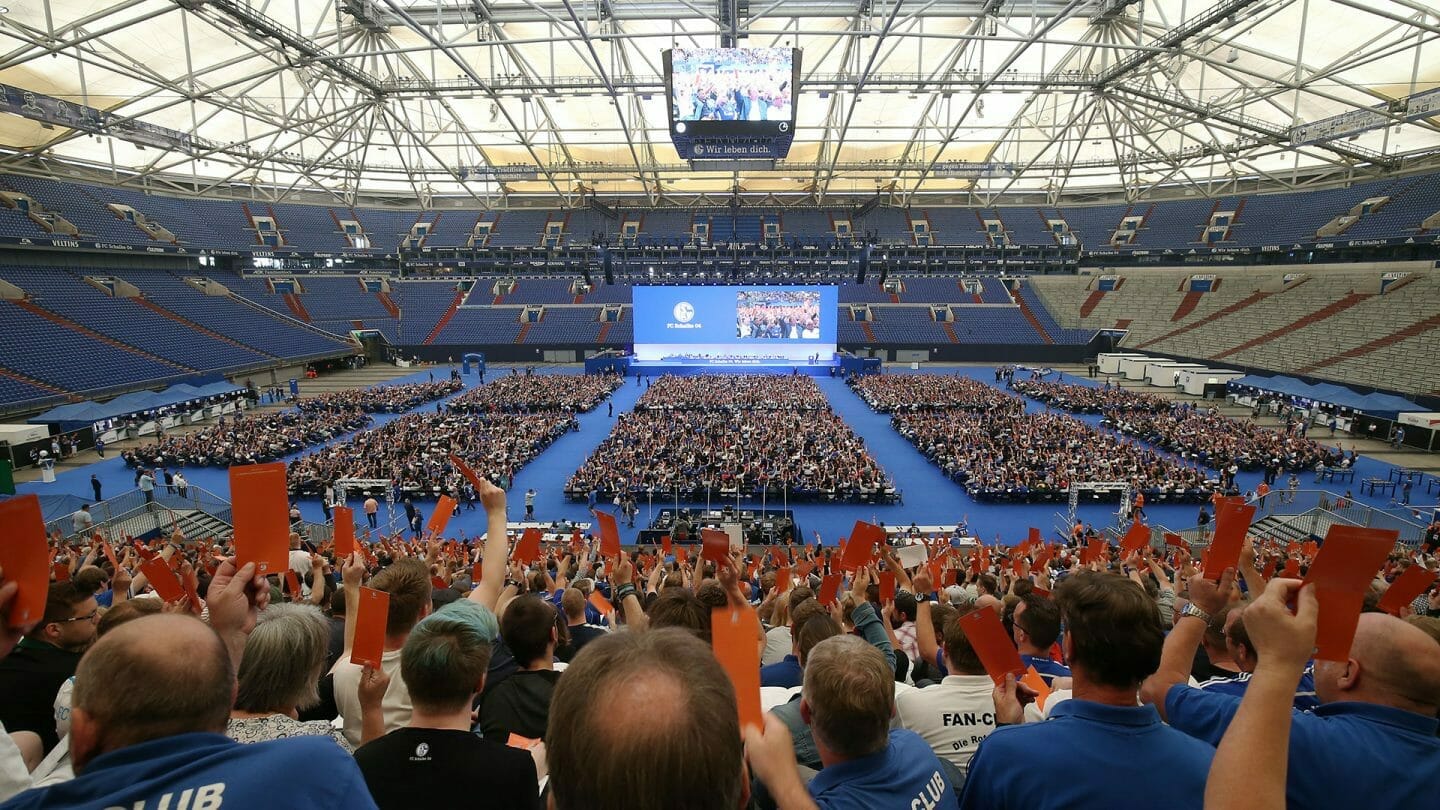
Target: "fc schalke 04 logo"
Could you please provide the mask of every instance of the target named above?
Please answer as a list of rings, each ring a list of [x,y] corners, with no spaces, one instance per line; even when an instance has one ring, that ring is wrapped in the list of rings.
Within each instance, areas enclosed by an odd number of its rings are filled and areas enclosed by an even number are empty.
[[[675,320],[681,323],[689,323],[695,317],[695,311],[692,305],[686,301],[681,301],[674,306],[673,313]]]

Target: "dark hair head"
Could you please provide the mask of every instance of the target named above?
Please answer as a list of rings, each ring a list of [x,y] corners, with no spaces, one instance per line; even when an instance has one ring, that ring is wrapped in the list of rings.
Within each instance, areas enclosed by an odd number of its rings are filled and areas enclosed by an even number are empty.
[[[692,593],[682,588],[666,589],[650,606],[648,614],[650,629],[676,627],[689,631],[705,642],[709,644],[711,615],[710,609],[699,601]]]
[[[50,583],[42,620],[36,627],[36,633],[47,624],[65,621],[72,618],[76,607],[93,597],[93,592],[80,587],[73,580]]]
[[[890,723],[894,713],[894,672],[878,649],[858,636],[841,634],[822,641],[810,652],[805,669],[802,696],[810,711],[810,725],[817,740],[844,758],[860,758],[883,750],[887,745]]]
[[[901,591],[897,590],[894,601],[894,609],[895,613],[901,616],[904,621],[914,621],[917,614],[917,603],[914,595],[906,591]]]
[[[1158,668],[1164,636],[1155,605],[1140,586],[1125,578],[1113,574],[1082,572],[1067,578],[1056,590],[1055,598],[1068,631],[1072,669],[1098,684],[1120,688],[1134,688]]]
[[[984,675],[985,670],[973,646],[964,632],[960,620],[960,615],[957,613],[948,619],[945,625],[943,640],[944,654],[952,669],[951,674],[964,675]]]
[[[405,558],[397,561],[380,571],[370,582],[370,588],[389,593],[389,603],[386,633],[391,636],[399,636],[410,632],[430,606],[433,588],[427,568],[421,559]]]
[[[828,614],[813,615],[801,625],[795,640],[798,654],[798,660],[802,668],[808,659],[810,651],[819,643],[833,636],[840,635],[843,631]]]
[[[546,655],[556,623],[556,612],[552,604],[535,594],[525,594],[514,599],[506,607],[501,618],[501,636],[517,661],[523,666],[529,666]]]
[[[1025,607],[1024,611],[1019,611],[1014,621],[1030,637],[1031,643],[1042,649],[1049,649],[1059,637],[1061,622],[1060,609],[1054,600],[1032,592],[1020,600]]]
[[[408,638],[402,650],[401,661],[401,675],[414,705],[426,711],[447,712],[468,704],[482,683],[491,659],[492,647],[488,640],[470,624],[456,617],[437,615],[419,624]]]
[[[552,802],[557,810],[621,806],[634,810],[670,810],[679,806],[696,810],[732,810],[742,804],[743,786],[743,750],[733,687],[707,645],[682,628],[653,629],[647,631],[610,633],[587,644],[576,656],[553,691],[546,737]],[[646,716],[645,723],[616,725],[609,718]]]

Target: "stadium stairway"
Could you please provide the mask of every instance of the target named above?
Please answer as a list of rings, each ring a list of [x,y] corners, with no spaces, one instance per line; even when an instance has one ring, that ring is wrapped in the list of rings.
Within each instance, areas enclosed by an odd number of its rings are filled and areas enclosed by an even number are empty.
[[[1056,342],[1049,334],[1043,325],[1031,309],[1023,295],[1015,295],[1014,299],[1022,314],[1030,324],[1037,334],[1042,338],[1044,343],[1052,346]]]
[[[379,300],[391,317],[397,319],[401,317],[401,310],[395,303],[388,292],[380,291],[375,294]]]
[[[147,352],[90,329],[30,302],[22,300],[13,300],[12,303],[32,314],[50,321],[64,328],[81,334],[91,339],[111,346],[161,364],[185,371],[197,371],[195,369]]]
[[[1398,343],[1408,338],[1420,335],[1433,329],[1440,328],[1440,313],[1401,329],[1298,369],[1298,373],[1308,373],[1350,359],[1366,356],[1378,350]]]
[[[140,296],[129,299],[136,304],[174,321],[192,330],[205,335],[213,339],[273,358],[278,358],[278,356],[254,347],[246,345],[181,316],[141,296]]]
[[[283,293],[283,299],[291,312],[296,318],[306,323],[311,323],[312,319],[309,313],[300,299],[294,292]]]
[[[942,324],[943,329],[948,338],[951,343],[958,343],[959,339],[953,328],[953,324],[945,320]]]
[[[867,321],[861,321],[860,326],[868,341],[872,343],[876,343],[876,338],[869,322]]]
[[[423,345],[432,345],[441,332],[454,316],[467,296],[464,292],[457,292],[448,308],[442,315],[423,341]]]
[[[1306,315],[1286,325],[1261,335],[1223,352],[1214,355],[1214,359],[1224,359],[1277,337],[1324,320],[1372,297],[1369,293],[1352,293],[1316,311]]]
[[[1087,317],[1105,297],[1107,291],[1103,290],[1093,290],[1088,295],[1079,310],[1081,318]]]
[[[1185,333],[1196,328],[1236,313],[1271,296],[1274,292],[1262,291],[1256,292],[1209,315],[1175,329],[1141,344],[1137,347],[1142,349],[1150,345]]]
[[[532,324],[529,322],[523,322],[513,342],[516,344],[523,344]]]
[[[1179,321],[1189,315],[1195,309],[1206,293],[1191,291],[1186,293],[1170,318],[1171,322]]]

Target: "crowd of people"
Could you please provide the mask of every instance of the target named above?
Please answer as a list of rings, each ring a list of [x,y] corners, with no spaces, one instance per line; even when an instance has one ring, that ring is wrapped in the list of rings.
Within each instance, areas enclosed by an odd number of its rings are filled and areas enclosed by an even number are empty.
[[[664,375],[655,380],[638,400],[635,410],[747,410],[820,411],[829,409],[828,401],[813,378],[807,375],[791,373],[766,375],[762,374],[733,375],[729,374]]]
[[[509,484],[521,467],[536,457],[557,438],[579,427],[572,415],[559,410],[532,413],[501,413],[482,414],[417,412],[400,417],[380,427],[361,431],[345,442],[321,450],[291,462],[287,470],[291,494],[298,496],[322,496],[340,479],[389,480],[399,496],[436,497],[442,493],[473,502],[474,495],[447,458],[453,452],[481,474]]]
[[[121,454],[127,465],[133,468],[221,467],[272,462],[368,425],[372,418],[359,407],[310,411],[289,410],[270,413],[237,413],[230,417],[219,417],[215,425],[182,435],[158,435],[155,439]]]
[[[596,538],[575,536],[512,555],[504,490],[480,481],[488,533],[476,544],[382,539],[348,558],[290,537],[289,576],[261,577],[226,544],[190,543],[180,536],[124,549],[113,563],[90,541],[59,548],[43,616],[0,632],[0,808],[129,807],[413,808],[455,803],[458,776],[497,808],[928,808],[1087,808],[1424,807],[1440,782],[1440,589],[1434,557],[1397,547],[1348,608],[1320,607],[1314,588],[1296,579],[1331,548],[1248,541],[1223,575],[1206,578],[1186,547],[1122,550],[1038,541],[961,552],[939,543],[905,566],[902,547],[875,547],[857,559],[830,545],[708,557],[698,547],[602,553]],[[1316,661],[1321,611],[1355,620],[1353,641]],[[1431,580],[1413,599],[1394,605],[1386,594],[1419,565]],[[146,576],[172,565],[185,588],[167,603]],[[377,661],[363,648],[361,623],[382,633]],[[0,571],[0,610],[8,611],[18,592]],[[369,622],[367,589],[386,595],[382,613]],[[140,569],[150,554],[168,565]]]
[[[677,49],[672,52],[672,113],[676,121],[789,121],[793,116],[791,58],[789,49],[764,48],[760,49],[691,50]]]
[[[454,413],[522,413],[549,412],[581,413],[591,411],[625,382],[623,376],[613,373],[574,375],[520,373],[519,369],[512,369],[512,373],[475,388],[447,403],[447,409]]]
[[[1206,500],[1219,485],[1195,464],[1179,462],[1141,443],[1096,430],[1080,420],[1061,414],[1027,414],[1018,400],[1011,407],[980,412],[958,409],[893,414],[891,426],[979,501],[1050,501],[1066,499],[1071,482],[1126,482],[1152,502],[1164,501],[1197,502]]]
[[[961,374],[948,375],[928,374],[887,374],[853,375],[846,379],[852,390],[874,410],[885,413],[892,413],[956,409],[980,411],[1013,407],[1017,400],[1000,389]]]
[[[313,413],[334,410],[360,410],[370,413],[403,413],[425,403],[441,399],[465,388],[457,370],[452,372],[450,378],[445,380],[389,385],[379,385],[368,388],[337,391],[297,400],[296,407],[304,413]]]
[[[1096,387],[1032,379],[1015,380],[1009,384],[1010,389],[1053,407],[1077,413],[1094,414],[1137,411],[1159,413],[1168,412],[1174,401],[1157,395],[1134,391],[1118,386],[1112,386],[1108,381],[1102,386]]]
[[[1107,412],[1103,423],[1122,433],[1133,435],[1184,458],[1219,470],[1233,465],[1246,470],[1277,468],[1290,471],[1311,470],[1322,462],[1327,466],[1340,466],[1346,458],[1339,448],[1328,448],[1316,441],[1290,432],[1281,432],[1224,416],[1215,407],[1205,408],[1189,403],[1177,403],[1161,412]]]
[[[813,291],[759,290],[745,290],[737,293],[737,339],[778,339],[782,340],[817,339],[820,335],[820,313],[819,294]]]

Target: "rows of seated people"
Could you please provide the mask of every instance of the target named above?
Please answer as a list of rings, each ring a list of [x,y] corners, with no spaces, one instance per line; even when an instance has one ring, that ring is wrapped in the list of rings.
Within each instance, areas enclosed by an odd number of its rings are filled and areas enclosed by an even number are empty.
[[[458,378],[458,374],[452,374],[450,379],[435,381],[374,386],[363,389],[351,389],[300,398],[296,403],[296,407],[303,412],[310,413],[337,410],[351,411],[360,410],[369,413],[401,413],[412,409],[422,404],[440,399],[464,388],[463,382]]]
[[[587,500],[664,493],[695,500],[743,495],[820,501],[888,502],[899,497],[890,479],[846,422],[830,410],[826,398],[810,377],[791,375],[739,375],[680,377],[666,375],[656,380],[642,398],[642,407],[621,416],[612,431],[568,481],[564,490],[572,500]]]
[[[1197,464],[1176,461],[1160,451],[1094,428],[1075,418],[1059,414],[1027,414],[1018,399],[1012,407],[980,412],[959,409],[893,414],[892,426],[952,479],[964,486],[974,499],[988,501],[1037,502],[1065,500],[1071,483],[1091,481],[1126,482],[1152,502],[1197,502],[1205,500],[1217,486]]]
[[[1136,411],[1159,413],[1169,411],[1174,401],[1158,395],[1135,391],[1113,385],[1107,380],[1103,386],[1088,386],[1044,381],[1040,379],[1015,379],[1009,386],[1012,390],[1056,408],[1076,413],[1093,414]]]
[[[341,479],[359,479],[391,482],[381,487],[353,487],[348,491],[376,494],[393,489],[401,497],[436,497],[447,493],[458,499],[465,496],[468,485],[447,458],[451,453],[460,457],[479,474],[504,483],[512,481],[516,473],[562,435],[579,427],[572,414],[561,411],[541,411],[522,413],[491,413],[477,414],[420,412],[404,415],[380,427],[361,431],[346,441],[305,456],[288,465],[288,487],[296,496],[319,496]]]
[[[1399,548],[1359,570],[1355,600],[1322,609],[1294,575],[1346,546],[1327,543],[1319,551],[1260,540],[1248,542],[1219,581],[1207,578],[1188,551],[1117,553],[1100,541],[922,553],[919,564],[903,564],[894,548],[853,571],[828,549],[783,548],[748,560],[737,554],[713,564],[689,544],[690,559],[564,540],[512,558],[504,490],[487,484],[480,493],[492,532],[472,547],[384,538],[349,558],[294,535],[286,592],[234,563],[234,543],[153,542],[151,550],[194,580],[190,595],[164,599],[153,567],[129,544],[113,557],[88,540],[58,546],[43,616],[8,633],[0,649],[0,800],[7,808],[264,806],[273,810],[391,810],[452,804],[461,778],[497,809],[804,807],[951,810],[1045,807],[1075,808],[1427,807],[1440,783],[1440,585],[1406,588],[1416,574],[1433,574],[1432,552]],[[386,651],[371,665],[355,636],[383,626]],[[383,593],[376,625],[354,606]],[[1317,633],[1317,613],[1354,633]],[[0,605],[7,613],[22,592],[6,583]]]
[[[571,413],[584,413],[593,410],[624,382],[623,376],[613,373],[575,375],[522,373],[512,367],[511,373],[483,384],[448,402],[447,409],[454,413],[524,413],[549,411]]]
[[[166,468],[215,466],[221,467],[272,462],[366,426],[372,419],[363,411],[356,408],[303,412],[291,409],[276,413],[253,414],[239,413],[230,418],[220,417],[215,425],[183,435],[162,435],[122,454],[126,464],[132,467],[162,467]]]
[[[260,243],[252,217],[273,217],[287,248],[332,251],[354,249],[355,241],[336,224],[343,219],[358,222],[375,253],[396,251],[414,223],[440,221],[423,243],[427,247],[467,247],[482,216],[491,223],[488,247],[539,247],[548,223],[564,223],[560,245],[586,245],[597,239],[616,244],[683,246],[695,242],[690,229],[696,220],[710,223],[710,235],[701,242],[759,244],[768,239],[757,227],[763,221],[777,224],[780,244],[796,247],[848,243],[852,237],[838,233],[835,220],[849,220],[844,212],[773,211],[727,216],[705,211],[626,211],[614,222],[576,211],[512,210],[493,214],[338,208],[297,204],[247,207],[236,201],[168,198],[125,190],[12,175],[0,176],[0,190],[20,191],[72,221],[87,238],[149,246],[159,241],[104,206],[111,201],[130,206],[172,230],[183,245],[244,250]],[[1391,203],[1361,217],[1346,238],[1377,238],[1412,235],[1426,218],[1440,210],[1440,184],[1433,175],[1361,182],[1344,188],[1212,199],[1162,200],[1152,203],[1089,206],[911,209],[880,208],[850,223],[853,234],[899,245],[916,244],[911,223],[929,221],[928,238],[941,245],[990,246],[980,215],[999,221],[1012,244],[1059,246],[1051,221],[1064,222],[1071,236],[1085,246],[1107,248],[1125,217],[1141,217],[1131,247],[1187,247],[1204,243],[1212,212],[1235,211],[1229,231],[1219,243],[1253,246],[1315,239],[1316,230],[1370,198],[1387,197]],[[0,231],[22,236],[46,236],[44,228],[9,208],[0,220]],[[640,233],[635,240],[621,239],[621,222],[640,222]]]
[[[852,390],[874,410],[884,413],[958,409],[984,411],[1013,406],[1015,400],[1001,390],[958,373],[954,375],[926,374],[889,374],[853,375],[846,379]]]

